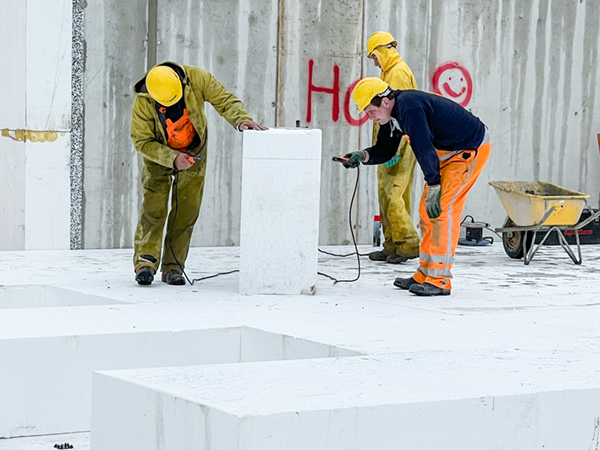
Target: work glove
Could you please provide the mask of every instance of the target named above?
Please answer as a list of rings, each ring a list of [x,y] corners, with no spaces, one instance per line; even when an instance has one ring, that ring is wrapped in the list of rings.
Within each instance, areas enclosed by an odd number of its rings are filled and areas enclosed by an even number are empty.
[[[360,151],[351,152],[344,155],[345,158],[348,158],[348,161],[342,163],[345,168],[355,168],[359,166],[366,158],[366,152],[363,150],[358,150]]]
[[[430,219],[434,219],[440,216],[442,210],[440,201],[441,195],[441,185],[436,185],[434,186],[429,186],[428,192],[425,199],[426,209],[427,214]]]

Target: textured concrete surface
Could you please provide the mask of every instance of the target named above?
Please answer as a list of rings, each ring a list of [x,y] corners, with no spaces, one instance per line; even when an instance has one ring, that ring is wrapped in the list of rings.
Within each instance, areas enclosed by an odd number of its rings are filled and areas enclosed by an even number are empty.
[[[158,2],[157,60],[173,60],[205,67],[245,102],[250,113],[268,126],[308,126],[323,129],[323,148],[320,243],[349,244],[351,237],[344,224],[354,179],[328,162],[332,156],[370,144],[370,122],[358,127],[350,124],[347,117],[358,119],[354,106],[346,101],[347,90],[358,77],[380,73],[364,55],[367,36],[376,30],[388,30],[397,37],[399,51],[414,72],[421,89],[433,91],[432,79],[438,67],[454,62],[467,71],[472,79],[472,98],[466,107],[488,124],[493,143],[491,159],[467,201],[466,212],[501,227],[504,212],[486,181],[495,180],[547,181],[590,194],[594,205],[599,204],[600,182],[594,175],[600,168],[600,158],[596,135],[600,132],[600,100],[597,95],[600,5],[597,1],[502,0],[482,6],[469,0],[431,1],[364,0],[359,2],[320,1],[315,3],[291,1],[255,0],[229,4],[212,0],[198,3],[185,0]],[[145,71],[146,0],[124,5],[118,2],[89,2],[86,11],[86,41],[88,45],[86,99],[86,165],[85,244],[87,248],[131,247],[139,205],[138,160],[127,137],[132,82]],[[194,245],[239,245],[240,178],[241,137],[215,114],[211,114],[207,185],[201,214],[193,239]],[[372,217],[377,211],[375,169],[364,171],[355,213],[356,229],[362,242],[369,242]],[[419,198],[423,179],[418,173],[413,195]],[[313,89],[309,88],[311,65]],[[124,25],[125,18],[136,26]]]

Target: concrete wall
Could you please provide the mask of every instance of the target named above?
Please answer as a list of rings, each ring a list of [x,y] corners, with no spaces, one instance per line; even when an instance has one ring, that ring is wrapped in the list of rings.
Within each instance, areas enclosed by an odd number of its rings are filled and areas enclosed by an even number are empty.
[[[450,0],[446,2],[381,0],[300,2],[293,0],[252,0],[233,2],[179,0],[168,2],[157,0],[157,60],[174,60],[205,67],[242,99],[254,117],[269,126],[309,126],[323,129],[323,150],[320,242],[325,244],[350,242],[346,215],[356,174],[330,162],[331,156],[369,144],[370,122],[359,127],[350,123],[358,118],[352,102],[346,109],[347,88],[360,77],[379,73],[363,55],[367,36],[380,29],[390,30],[399,41],[399,51],[412,68],[421,89],[433,90],[432,79],[437,68],[450,61],[467,70],[472,80],[472,95],[466,107],[489,125],[493,139],[493,156],[468,200],[465,212],[500,227],[505,213],[487,180],[545,180],[591,194],[594,207],[598,204],[600,181],[592,175],[600,166],[596,134],[600,132],[600,105],[595,91],[600,77],[597,69],[599,5],[596,1],[505,0],[486,3],[485,9],[468,0]],[[194,245],[239,245],[240,159],[240,137],[217,114],[211,114],[207,187],[201,215],[193,240]],[[137,174],[133,172],[98,194],[103,201],[86,204],[85,246],[89,247],[131,246],[139,199],[138,191],[131,188]],[[143,75],[143,18],[145,1],[133,16],[140,27],[116,27],[118,23],[97,21],[99,30],[128,45],[131,75],[106,79],[118,90],[126,93],[131,79]],[[367,167],[363,173],[354,217],[361,241],[369,241],[373,214],[377,213],[375,170]],[[102,155],[109,168],[117,155],[134,155],[121,133],[117,153],[113,144],[86,138],[86,155]],[[116,222],[100,224],[98,204],[120,211]],[[88,28],[85,34],[90,45],[100,34]],[[109,60],[116,56],[108,46],[99,55]],[[87,170],[87,186],[100,184]],[[419,173],[414,195],[417,199],[423,182]],[[120,124],[129,111],[125,107],[115,118]],[[86,114],[87,123],[98,123],[90,114]],[[96,64],[88,54],[88,69]],[[119,107],[132,101],[123,97]]]
[[[499,227],[506,215],[487,180],[544,180],[591,194],[593,206],[598,207],[600,180],[592,174],[600,169],[597,135],[600,131],[600,102],[597,95],[600,4],[597,0],[497,0],[484,3],[465,0],[381,0],[300,2],[296,0],[245,0],[225,2],[214,0],[138,0],[127,2],[89,0],[85,6],[85,99],[83,247],[131,247],[140,203],[139,181],[140,161],[129,139],[130,110],[133,100],[131,87],[154,61],[171,60],[205,67],[242,99],[255,119],[269,126],[307,126],[323,129],[323,147],[320,243],[349,243],[347,211],[356,174],[330,162],[331,156],[368,145],[371,123],[358,126],[354,104],[345,102],[350,85],[361,76],[379,74],[364,54],[367,36],[379,29],[391,30],[399,42],[399,51],[412,68],[421,89],[434,90],[433,80],[437,70],[438,88],[447,95],[454,96],[489,126],[493,141],[492,157],[468,200],[465,213]],[[200,218],[192,241],[193,245],[239,245],[241,137],[209,107],[209,148],[207,184]],[[12,244],[2,241],[0,248],[22,248],[23,192],[6,186],[7,182],[23,164],[8,139],[0,139],[2,211],[10,211],[10,219],[3,216]],[[369,242],[373,215],[377,213],[375,168],[361,170],[361,182],[354,217],[361,242]],[[25,86],[8,66],[25,67],[20,45],[10,32],[7,37],[12,52],[2,55],[1,81],[15,79],[16,90],[1,95],[19,96]],[[37,3],[28,2],[27,6],[2,5],[2,18],[22,16]],[[414,196],[418,198],[423,181],[418,173]],[[60,8],[48,14],[60,14]]]
[[[129,136],[131,107],[134,97],[132,87],[146,66],[147,2],[134,0],[130,2],[89,1],[84,13],[86,51],[84,93],[84,165],[83,246],[90,248],[116,248],[132,246],[133,238],[141,196],[139,191],[141,160],[134,149]]]

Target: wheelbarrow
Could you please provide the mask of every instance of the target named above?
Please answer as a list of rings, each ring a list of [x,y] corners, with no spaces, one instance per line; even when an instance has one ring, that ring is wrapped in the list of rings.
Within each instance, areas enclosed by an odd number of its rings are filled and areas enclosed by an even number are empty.
[[[588,202],[589,195],[544,182],[500,181],[488,182],[494,189],[506,211],[508,216],[502,228],[496,228],[495,232],[502,233],[503,248],[508,256],[515,259],[523,258],[525,266],[529,264],[537,252],[552,232],[556,232],[559,244],[575,264],[581,264],[582,260],[579,230],[600,216],[600,211],[593,213],[583,221],[579,221],[584,207],[588,207],[589,212],[593,211]],[[564,230],[574,231],[577,248],[577,256],[563,235]],[[543,233],[542,239],[536,244],[537,233]]]

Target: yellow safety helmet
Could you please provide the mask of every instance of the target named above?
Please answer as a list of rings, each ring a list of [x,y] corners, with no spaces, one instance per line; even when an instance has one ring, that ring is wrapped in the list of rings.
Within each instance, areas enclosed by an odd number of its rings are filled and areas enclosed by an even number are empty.
[[[170,106],[178,102],[181,98],[183,94],[181,81],[179,77],[173,69],[167,66],[161,65],[153,68],[149,71],[146,80],[146,85],[149,95],[157,102],[164,106]]]
[[[371,58],[374,49],[380,46],[386,46],[390,45],[394,47],[397,47],[397,42],[392,35],[388,32],[383,31],[379,31],[374,33],[368,38],[367,45],[367,57]]]
[[[360,112],[362,112],[371,102],[373,98],[377,96],[382,97],[387,96],[392,91],[389,85],[378,77],[366,77],[359,81],[353,91],[352,95],[354,100],[357,105]]]

